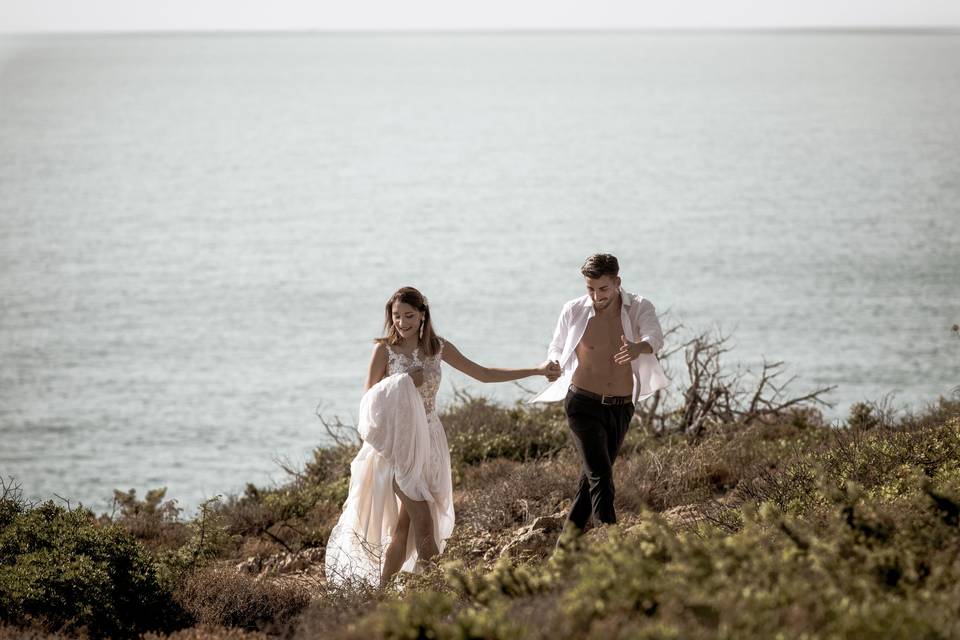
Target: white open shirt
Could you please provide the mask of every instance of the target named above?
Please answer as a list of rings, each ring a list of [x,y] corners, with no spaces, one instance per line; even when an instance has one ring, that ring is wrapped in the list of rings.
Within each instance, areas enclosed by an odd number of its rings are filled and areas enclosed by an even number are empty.
[[[647,342],[653,349],[653,354],[641,354],[631,362],[634,380],[633,393],[634,403],[667,386],[668,381],[655,354],[663,347],[663,336],[653,303],[648,300],[621,290],[621,319],[624,337],[633,342]],[[562,370],[561,376],[529,402],[552,402],[564,399],[578,364],[576,348],[582,338],[589,320],[595,316],[595,308],[588,294],[564,304],[548,352],[548,359],[558,361]]]

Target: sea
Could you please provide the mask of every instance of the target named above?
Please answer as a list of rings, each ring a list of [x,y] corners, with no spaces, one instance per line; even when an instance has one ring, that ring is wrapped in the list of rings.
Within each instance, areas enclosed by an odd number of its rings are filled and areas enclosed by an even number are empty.
[[[675,346],[701,331],[729,336],[724,363],[732,371],[757,372],[763,361],[781,361],[795,395],[833,385],[823,415],[839,424],[856,401],[916,411],[960,391],[960,253],[960,34],[953,32],[533,32],[525,33],[0,35],[0,478],[28,498],[112,512],[114,490],[164,488],[189,517],[205,499],[242,493],[246,484],[275,487],[330,441],[322,421],[354,425],[374,339],[383,331],[385,301],[398,286],[415,285],[428,297],[437,331],[471,359],[490,367],[530,367],[542,362],[562,303],[586,292],[578,267],[595,251],[618,255],[624,288],[654,302]],[[464,393],[512,405],[545,386],[542,379],[485,386],[445,366],[441,405]],[[672,366],[676,389],[683,388],[682,350]]]

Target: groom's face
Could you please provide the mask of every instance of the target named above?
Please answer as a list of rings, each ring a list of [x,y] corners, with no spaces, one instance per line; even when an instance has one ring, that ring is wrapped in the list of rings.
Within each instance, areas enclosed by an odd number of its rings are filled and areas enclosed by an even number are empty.
[[[609,306],[618,297],[621,280],[619,276],[603,276],[596,278],[584,277],[588,293],[597,312]]]

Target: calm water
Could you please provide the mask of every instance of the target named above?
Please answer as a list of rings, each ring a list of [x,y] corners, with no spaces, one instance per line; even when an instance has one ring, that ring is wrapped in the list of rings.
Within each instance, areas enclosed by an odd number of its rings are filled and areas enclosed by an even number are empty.
[[[958,35],[619,35],[3,37],[0,49],[0,475],[16,477],[30,497],[60,495],[105,511],[113,489],[165,487],[189,512],[206,496],[285,479],[275,460],[301,464],[324,437],[314,410],[352,422],[385,298],[398,286],[414,283],[430,297],[439,331],[471,357],[495,366],[529,366],[542,360],[561,302],[581,294],[578,266],[587,254],[604,249],[620,256],[625,288],[642,293],[691,329],[718,325],[734,334],[734,360],[753,367],[764,356],[789,362],[797,391],[835,383],[833,418],[844,415],[850,403],[896,391],[896,402],[920,406],[960,385],[960,341],[948,330],[960,317],[960,41]],[[509,401],[523,394],[515,385],[479,385],[446,371],[442,399],[452,398],[452,384]]]

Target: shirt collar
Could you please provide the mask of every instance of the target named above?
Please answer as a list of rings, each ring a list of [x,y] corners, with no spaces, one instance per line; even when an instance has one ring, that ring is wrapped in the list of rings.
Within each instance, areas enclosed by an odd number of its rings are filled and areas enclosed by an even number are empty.
[[[622,300],[622,309],[627,310],[633,305],[636,300],[636,296],[628,292],[621,287],[620,293]],[[581,298],[581,303],[588,313],[588,317],[593,317],[595,314],[595,310],[591,299],[590,298],[589,293]]]

